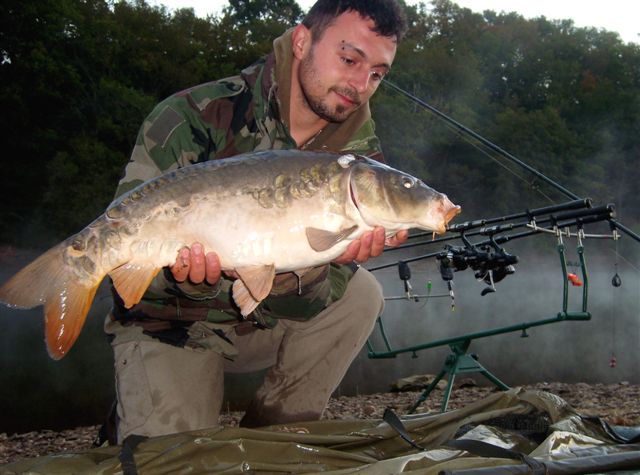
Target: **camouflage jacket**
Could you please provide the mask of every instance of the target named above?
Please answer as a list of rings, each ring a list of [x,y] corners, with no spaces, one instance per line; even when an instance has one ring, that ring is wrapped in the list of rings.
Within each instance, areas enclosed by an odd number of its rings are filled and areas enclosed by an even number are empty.
[[[173,169],[208,160],[228,157],[253,150],[298,148],[297,144],[288,132],[292,50],[291,52],[291,30],[274,41],[274,52],[242,71],[240,75],[200,85],[177,93],[158,104],[142,125],[132,155],[117,189],[116,196],[126,192],[143,182]],[[154,281],[139,304],[126,310],[115,291],[112,317],[124,324],[132,323],[143,327],[146,334],[181,347],[188,339],[188,327],[195,321],[205,320],[216,324],[243,320],[230,298],[231,281],[223,277],[217,285],[177,283],[166,268]],[[331,265],[313,269],[301,276],[290,273],[277,276],[272,292],[252,316],[263,326],[273,326],[278,318],[310,319],[342,296],[354,267]],[[310,150],[352,151],[380,159],[382,155],[367,102],[343,123],[329,125],[310,141],[299,148]]]

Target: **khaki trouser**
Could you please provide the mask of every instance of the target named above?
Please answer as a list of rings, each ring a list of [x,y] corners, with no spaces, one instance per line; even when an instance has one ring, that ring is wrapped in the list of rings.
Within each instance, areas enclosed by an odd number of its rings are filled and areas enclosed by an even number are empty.
[[[343,297],[307,323],[281,319],[275,329],[258,330],[239,336],[230,325],[226,335],[233,343],[238,355],[231,362],[217,351],[176,347],[142,336],[139,328],[133,327],[120,331],[139,332],[141,338],[118,334],[112,343],[114,351],[119,423],[118,428],[118,442],[131,434],[153,436],[217,426],[223,395],[223,372],[248,372],[269,368],[264,381],[241,422],[243,426],[254,427],[272,424],[319,419],[330,397],[364,344],[383,308],[382,288],[367,270],[359,269],[352,278]]]

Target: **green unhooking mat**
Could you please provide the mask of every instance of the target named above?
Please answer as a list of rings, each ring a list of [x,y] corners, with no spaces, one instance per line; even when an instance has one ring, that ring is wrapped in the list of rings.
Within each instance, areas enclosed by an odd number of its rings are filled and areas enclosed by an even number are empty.
[[[67,453],[24,460],[0,467],[0,474],[176,474],[301,474],[305,473],[385,475],[401,473],[412,474],[565,474],[592,473],[640,473],[640,428],[611,427],[600,419],[581,416],[562,399],[550,393],[515,389],[494,394],[458,410],[436,415],[418,414],[399,418],[388,410],[384,420],[319,421],[272,426],[259,429],[215,428],[146,439],[131,437],[124,446],[105,447],[78,453]]]

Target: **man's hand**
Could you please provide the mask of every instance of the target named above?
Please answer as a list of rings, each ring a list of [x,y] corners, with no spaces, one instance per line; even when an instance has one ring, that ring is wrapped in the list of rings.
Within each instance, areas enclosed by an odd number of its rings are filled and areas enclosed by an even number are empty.
[[[393,247],[397,246],[405,242],[408,237],[408,231],[404,230],[400,231],[395,235],[387,239],[385,237],[385,229],[382,227],[375,227],[373,231],[364,233],[360,238],[351,243],[343,254],[332,262],[339,264],[346,264],[353,261],[360,263],[366,262],[369,258],[378,256],[383,252],[385,245]]]
[[[193,243],[191,247],[182,248],[179,252],[176,262],[170,269],[174,277],[177,282],[183,282],[188,279],[195,284],[199,284],[205,281],[212,285],[217,283],[221,276],[221,265],[218,257],[215,252],[209,252],[205,254],[203,247],[200,243]]]

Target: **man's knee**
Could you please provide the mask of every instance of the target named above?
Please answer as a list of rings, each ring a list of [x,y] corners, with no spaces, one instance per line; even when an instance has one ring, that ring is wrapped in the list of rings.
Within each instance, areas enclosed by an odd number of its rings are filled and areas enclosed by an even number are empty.
[[[369,320],[374,320],[381,315],[384,309],[384,299],[382,287],[372,273],[363,268],[359,268],[349,283],[345,297],[352,299],[356,304],[359,311],[363,318]]]

